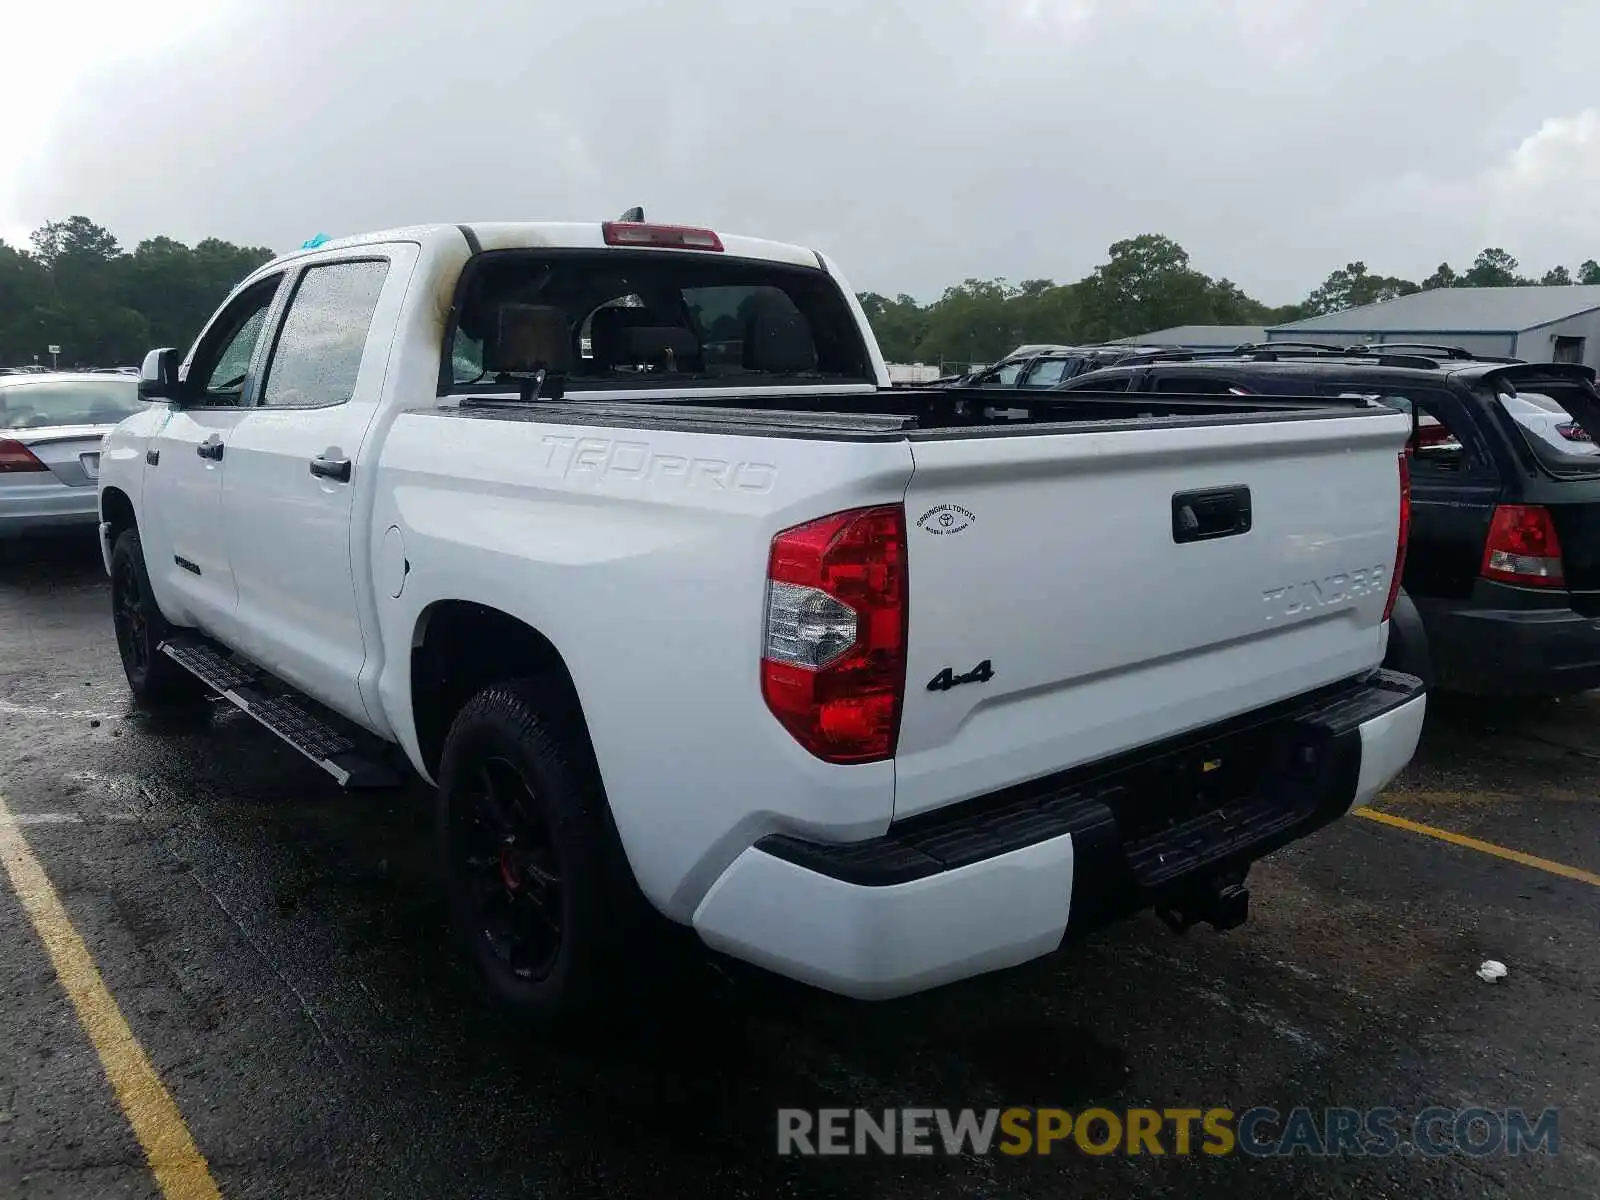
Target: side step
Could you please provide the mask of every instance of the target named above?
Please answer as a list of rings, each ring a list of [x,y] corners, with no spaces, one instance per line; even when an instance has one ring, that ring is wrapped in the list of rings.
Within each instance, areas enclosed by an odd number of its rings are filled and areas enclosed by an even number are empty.
[[[383,744],[366,732],[357,729],[267,673],[200,636],[188,635],[162,642],[160,651],[331,775],[342,786],[351,790],[402,787],[400,775],[380,761],[377,753],[362,753],[362,744],[370,744],[376,752]]]

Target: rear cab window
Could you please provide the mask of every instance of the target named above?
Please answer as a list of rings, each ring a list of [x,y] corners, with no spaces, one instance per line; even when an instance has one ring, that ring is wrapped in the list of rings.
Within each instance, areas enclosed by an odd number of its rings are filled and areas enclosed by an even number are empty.
[[[821,269],[672,251],[492,251],[473,260],[464,272],[457,302],[458,319],[449,333],[439,382],[446,393],[505,392],[512,381],[485,366],[497,360],[485,340],[494,338],[501,310],[509,306],[535,306],[558,313],[570,343],[566,369],[558,372],[565,393],[622,389],[875,383],[875,375],[863,336],[836,282]]]

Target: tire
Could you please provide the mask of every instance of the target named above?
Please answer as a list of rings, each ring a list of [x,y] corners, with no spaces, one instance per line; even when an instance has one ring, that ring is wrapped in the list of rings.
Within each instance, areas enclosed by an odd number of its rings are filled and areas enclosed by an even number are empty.
[[[439,864],[454,930],[492,1005],[543,1028],[570,1027],[606,1016],[613,1000],[628,996],[626,954],[643,900],[625,863],[588,746],[563,712],[551,708],[537,679],[493,684],[467,701],[452,723],[441,758],[436,836]]]
[[[154,599],[138,533],[130,527],[116,538],[110,558],[112,611],[119,653],[129,685],[137,704],[151,711],[203,708],[207,693],[201,682],[159,651],[160,643],[179,631],[163,617]]]

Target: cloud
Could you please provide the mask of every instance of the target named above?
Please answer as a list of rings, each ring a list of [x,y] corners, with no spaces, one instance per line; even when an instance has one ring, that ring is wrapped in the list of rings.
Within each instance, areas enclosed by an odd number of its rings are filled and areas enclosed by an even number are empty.
[[[1520,257],[1590,257],[1579,175],[1533,187],[1523,175],[1555,181],[1594,136],[1542,124],[1551,113],[1580,113],[1594,92],[1586,48],[1600,40],[1600,6],[1525,5],[1509,39],[1501,4],[1464,0],[1444,22],[1430,9],[1363,0],[874,0],[684,0],[669,6],[642,0],[454,0],[446,6],[414,0],[240,0],[131,64],[49,59],[64,80],[60,103],[33,124],[39,152],[0,200],[0,229],[82,211],[130,242],[159,233],[291,248],[321,229],[334,235],[416,221],[517,217],[604,219],[640,203],[649,215],[822,246],[860,287],[930,297],[965,276],[1076,279],[1102,260],[1111,241],[1161,231],[1188,247],[1197,266],[1278,303],[1302,297],[1334,267],[1357,257],[1388,273],[1470,258],[1490,228]]]
[[[1484,183],[1489,224],[1508,242],[1515,241],[1553,261],[1565,261],[1571,256],[1600,258],[1600,140],[1600,109],[1591,106],[1569,116],[1548,118],[1501,163],[1489,172]]]

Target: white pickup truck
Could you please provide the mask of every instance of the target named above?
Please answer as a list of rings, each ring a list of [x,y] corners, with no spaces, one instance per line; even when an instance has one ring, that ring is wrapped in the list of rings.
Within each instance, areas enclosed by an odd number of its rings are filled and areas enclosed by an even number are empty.
[[[150,706],[232,701],[350,787],[393,782],[402,757],[437,790],[441,873],[460,936],[494,999],[549,1020],[622,992],[644,929],[665,916],[722,953],[854,998],[897,996],[1049,954],[1071,929],[1150,906],[1179,924],[1243,920],[1245,869],[1259,857],[1370,800],[1412,757],[1425,711],[1421,683],[1381,668],[1408,515],[1406,417],[1360,399],[895,391],[858,302],[830,259],[811,249],[630,220],[592,224],[494,223],[404,229],[331,242],[266,264],[234,290],[186,355],[152,350],[140,386],[155,403],[108,435],[99,474],[101,529],[119,647],[135,698]]]

